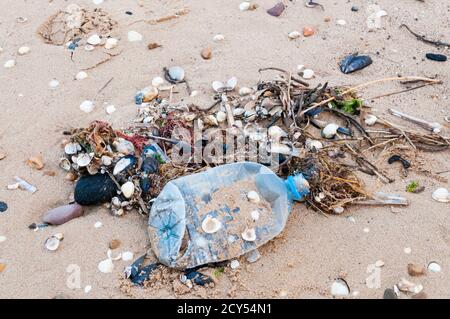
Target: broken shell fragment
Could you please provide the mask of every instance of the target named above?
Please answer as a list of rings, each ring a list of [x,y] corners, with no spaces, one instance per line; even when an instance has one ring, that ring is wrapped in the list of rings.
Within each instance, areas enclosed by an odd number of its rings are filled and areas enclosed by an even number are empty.
[[[341,296],[339,297],[348,296],[350,293],[350,289],[347,283],[344,279],[340,278],[338,278],[332,283],[331,288],[331,294],[334,296]]]
[[[313,27],[307,26],[306,27],[305,26],[303,30],[303,34],[306,38],[307,37],[314,35],[315,31]]]
[[[112,49],[116,47],[117,47],[118,43],[118,39],[114,38],[108,38],[106,41],[105,46],[103,46],[107,49]]]
[[[16,65],[16,61],[11,59],[12,60],[7,60],[4,65],[4,67],[10,69],[8,68],[12,68]]]
[[[330,139],[334,138],[337,133],[337,131],[339,127],[337,124],[331,123],[330,123],[323,128],[321,133],[322,137],[327,138],[325,139]]]
[[[128,34],[128,41],[131,42],[138,42],[142,40],[143,38],[143,36],[141,34],[136,31],[129,31]]]
[[[107,257],[113,261],[116,261],[121,259],[122,258],[122,254],[119,252],[113,252],[113,250],[109,249],[108,249],[107,253]]]
[[[285,9],[285,5],[281,2],[280,2],[271,8],[267,10],[267,13],[272,16],[277,17],[281,15]]]
[[[288,34],[289,39],[296,39],[300,37],[301,35],[299,31],[293,31]]]
[[[221,111],[219,111],[216,115],[217,122],[220,123],[224,122],[227,118],[227,114],[225,112]]]
[[[87,73],[83,71],[80,71],[80,72],[76,74],[75,79],[78,80],[82,80],[88,77]]]
[[[203,122],[208,125],[214,126],[218,126],[218,121],[215,116],[211,115],[209,115],[204,118],[203,117]]]
[[[101,43],[101,39],[98,34],[94,34],[92,35],[87,39],[87,43],[91,45],[95,46]]]
[[[122,255],[122,260],[125,261],[129,261],[133,260],[134,254],[132,252],[126,251],[128,252],[123,252]]]
[[[320,141],[307,138],[305,142],[305,145],[308,150],[313,151],[317,151],[323,148],[323,144]]]
[[[86,100],[80,104],[80,110],[86,113],[89,113],[93,111],[94,107],[94,103],[92,101]]]
[[[43,161],[42,156],[33,156],[28,159],[26,163],[27,163],[27,165],[34,169],[38,170],[42,170],[44,168],[44,164]]]
[[[408,274],[411,276],[420,276],[425,275],[426,271],[425,267],[424,267],[420,265],[409,263],[407,266]]]
[[[209,215],[203,220],[202,225],[202,230],[207,233],[210,234],[212,234],[216,232],[221,229],[222,225],[220,221],[217,219]]]
[[[218,34],[213,37],[213,41],[218,42],[222,41],[226,38],[221,34]]]
[[[239,89],[239,95],[242,96],[246,96],[252,93],[254,91],[250,88],[246,87],[243,87]]]
[[[244,240],[250,242],[252,242],[256,240],[256,232],[254,228],[247,228],[241,235]]]
[[[303,77],[305,79],[312,79],[314,76],[314,71],[310,69],[305,69],[303,72],[302,78]]]
[[[29,47],[25,46],[21,47],[18,50],[18,54],[23,56],[24,55],[28,54],[31,50]]]
[[[436,201],[446,203],[450,202],[450,195],[449,191],[445,188],[437,188],[432,194],[432,198]]]
[[[275,139],[277,140],[283,137],[286,137],[287,135],[287,133],[282,129],[278,126],[271,126],[268,130],[268,135],[269,135],[271,139]]]
[[[114,266],[112,260],[109,258],[102,261],[98,264],[98,268],[100,272],[105,273],[112,273]]]
[[[365,117],[364,121],[366,125],[370,126],[374,125],[377,121],[378,119],[375,115],[369,114]]]
[[[413,293],[416,294],[420,293],[423,289],[423,286],[419,284],[417,284],[417,285],[403,278],[402,278],[398,284],[397,285],[397,286],[400,291]]]
[[[249,193],[248,191],[247,197],[250,202],[254,203],[258,203],[260,202],[260,198],[259,194],[255,191],[250,191]]]
[[[130,181],[127,182],[121,186],[121,190],[124,196],[128,199],[130,199],[134,193],[135,189],[135,188],[134,184]]]

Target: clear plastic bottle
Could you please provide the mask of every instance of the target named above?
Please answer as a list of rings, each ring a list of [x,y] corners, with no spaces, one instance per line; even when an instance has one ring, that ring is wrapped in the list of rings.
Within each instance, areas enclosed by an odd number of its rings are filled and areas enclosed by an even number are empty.
[[[283,180],[267,167],[258,163],[246,162],[221,165],[203,172],[182,177],[169,182],[164,188],[153,204],[149,218],[148,229],[153,251],[160,262],[170,267],[184,269],[192,268],[197,266],[231,259],[251,251],[264,244],[279,234],[284,228],[294,201],[301,200],[309,191],[308,183],[301,174]],[[270,206],[270,216],[266,222],[255,227],[256,238],[253,242],[242,239],[241,234],[231,233],[230,228],[226,226],[229,221],[239,222],[240,215],[249,212],[240,212],[238,207],[229,206],[230,203],[221,203],[226,216],[220,222],[224,227],[214,233],[207,233],[202,230],[202,223],[205,217],[199,217],[199,198],[206,202],[212,198],[212,194],[243,180],[255,181],[256,191]]]

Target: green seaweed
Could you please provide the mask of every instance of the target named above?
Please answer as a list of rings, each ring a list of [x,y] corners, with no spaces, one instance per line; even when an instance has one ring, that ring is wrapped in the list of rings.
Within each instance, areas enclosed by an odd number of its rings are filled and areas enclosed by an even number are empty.
[[[346,100],[340,101],[335,101],[332,103],[335,108],[342,110],[347,113],[353,115],[358,115],[363,104],[363,101],[360,99],[355,98],[355,99]]]
[[[409,183],[406,187],[406,191],[412,193],[413,193],[418,189],[419,185],[420,184],[416,181],[413,181]]]

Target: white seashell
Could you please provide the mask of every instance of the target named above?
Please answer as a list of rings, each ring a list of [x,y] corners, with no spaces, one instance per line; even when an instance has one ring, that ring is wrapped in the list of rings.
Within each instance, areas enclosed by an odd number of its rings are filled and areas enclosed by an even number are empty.
[[[400,291],[413,293],[416,294],[420,293],[423,289],[423,286],[419,284],[417,285],[409,281],[404,278],[402,278],[398,284],[397,285],[397,286]]]
[[[237,269],[240,265],[239,261],[237,260],[232,260],[230,263],[231,270],[232,269]]]
[[[325,138],[330,139],[334,138],[336,134],[339,127],[338,125],[334,123],[331,123],[327,125],[322,129],[322,136]]]
[[[81,146],[77,143],[67,143],[64,148],[66,154],[71,155],[77,154],[77,153],[81,148]]]
[[[237,78],[235,77],[230,77],[232,78],[228,79],[227,84],[227,89],[233,90],[236,87],[237,83]]]
[[[142,41],[143,38],[141,34],[136,31],[129,31],[128,34],[128,41],[131,42],[135,42]]]
[[[94,226],[95,228],[99,228],[102,227],[102,222],[99,221],[95,223]]]
[[[93,46],[95,46],[101,43],[101,39],[98,34],[94,34],[92,35],[87,39],[87,43]]]
[[[59,81],[55,79],[53,79],[49,82],[49,86],[52,88],[57,88],[55,87],[59,86]]]
[[[4,236],[0,236],[0,243],[5,242],[7,238]]]
[[[116,261],[121,259],[122,258],[122,254],[119,252],[113,252],[113,250],[109,249],[108,248],[107,255],[108,259],[111,259],[112,261]]]
[[[366,125],[370,126],[374,125],[377,121],[378,119],[375,115],[369,114],[365,117],[364,121]]]
[[[239,89],[239,95],[242,96],[246,96],[252,93],[254,91],[250,88],[246,87],[243,87]]]
[[[62,234],[56,234],[47,238],[44,245],[47,250],[53,251],[57,250],[60,244],[60,242],[63,238]]]
[[[336,279],[331,286],[331,294],[334,296],[348,296],[350,292],[350,290],[347,283],[346,284],[345,280],[338,278],[340,279]]]
[[[196,90],[195,90],[191,92],[190,97],[194,97],[198,95],[200,93]]]
[[[306,66],[300,64],[298,65],[297,66],[297,71],[299,71],[299,72],[303,70],[305,67]]]
[[[104,155],[101,158],[102,164],[106,166],[110,166],[112,163],[112,158],[108,156]]]
[[[346,25],[346,21],[342,19],[340,19],[336,21],[336,24],[339,25],[343,26]]]
[[[407,254],[411,254],[412,250],[410,247],[406,247],[405,249],[404,247],[404,253]]]
[[[250,9],[250,2],[245,1],[239,4],[239,9],[242,11],[246,11]]]
[[[216,118],[218,123],[222,123],[222,122],[226,121],[227,117],[227,114],[225,112],[221,111],[219,111],[218,113],[217,111]]]
[[[282,137],[286,137],[287,135],[287,133],[282,129],[278,126],[271,126],[268,130],[268,135],[273,139],[279,139]]]
[[[212,83],[212,87],[215,92],[218,92],[222,90],[225,86],[222,82],[218,81],[215,81]]]
[[[152,80],[152,86],[157,88],[163,84],[164,84],[164,79],[160,77],[154,77]]]
[[[427,268],[430,272],[436,273],[441,271],[441,267],[438,263],[434,262],[430,262]]]
[[[450,194],[448,190],[444,188],[437,188],[432,194],[432,198],[436,201],[446,203],[450,202]]]
[[[218,126],[218,122],[216,118],[212,115],[209,115],[203,118],[204,123],[209,125]]]
[[[173,66],[168,69],[168,74],[170,79],[177,82],[183,81],[185,76],[185,72],[184,69],[179,66]]]
[[[385,10],[381,10],[377,12],[376,15],[377,17],[381,17],[380,18],[388,15],[386,11]]]
[[[303,77],[305,79],[312,79],[314,76],[314,71],[310,69],[305,69],[303,72],[302,78]]]
[[[259,211],[257,210],[255,210],[251,212],[251,216],[254,221],[257,221],[259,219],[260,215]]]
[[[135,149],[133,143],[129,141],[122,139],[119,140],[121,141],[115,141],[113,144],[117,152],[127,155],[133,153],[134,153]],[[116,164],[119,165],[119,162],[123,162],[120,164],[126,164],[119,172],[124,168],[131,162],[131,158],[123,158]]]
[[[85,293],[89,293],[92,289],[92,286],[88,285],[86,287],[85,285],[84,291]]]
[[[344,212],[344,208],[341,206],[337,206],[339,207],[336,207],[333,209],[334,213],[338,214],[342,214]]]
[[[109,258],[102,261],[98,264],[98,268],[100,272],[105,273],[112,273],[114,266],[112,260]]]
[[[116,111],[116,109],[114,105],[109,105],[105,108],[105,112],[109,115],[110,115]]]
[[[66,158],[61,158],[60,161],[59,165],[62,169],[66,171],[70,171],[71,165],[68,159]]]
[[[245,109],[243,108],[235,108],[233,111],[233,115],[235,116],[239,116],[245,113]]]
[[[91,156],[90,158],[89,154],[83,153],[85,154],[80,154],[77,158],[76,164],[80,167],[85,167],[89,165],[91,161]]]
[[[216,232],[221,229],[222,225],[220,221],[217,219],[208,215],[202,222],[202,230],[207,233],[210,234],[212,234]]]
[[[84,46],[85,51],[92,51],[96,48],[92,45],[88,44]]]
[[[133,260],[134,254],[132,252],[126,251],[128,252],[123,252],[122,255],[122,260],[125,261],[129,261]]]
[[[83,71],[80,71],[75,77],[76,80],[82,80],[88,77],[87,73]]]
[[[254,203],[258,203],[260,202],[260,198],[259,194],[255,191],[251,191],[247,193],[247,197],[249,201]]]
[[[213,37],[213,41],[218,42],[223,41],[225,39],[223,35],[222,34],[218,34]]]
[[[26,46],[23,46],[18,49],[18,54],[22,56],[28,54],[31,50],[30,48]]]
[[[241,235],[244,240],[247,241],[252,242],[256,240],[256,232],[254,228],[247,228]]]
[[[117,197],[113,197],[111,203],[112,201],[112,205],[118,208],[121,207],[121,203],[119,198]]]
[[[16,61],[11,59],[11,60],[6,61],[4,65],[5,68],[11,68],[15,66],[16,65]]]
[[[89,113],[93,111],[94,107],[94,103],[92,101],[86,100],[80,104],[80,110],[86,113]]]
[[[134,193],[135,189],[134,183],[130,181],[127,182],[121,186],[121,190],[124,196],[128,199],[130,199]]]
[[[378,260],[375,262],[375,266],[379,268],[384,266],[385,265],[384,261],[380,260]]]
[[[106,41],[105,46],[103,46],[107,49],[112,49],[116,47],[117,47],[118,43],[118,39],[114,38],[108,38]]]
[[[93,3],[96,5],[102,4],[104,1],[105,0],[93,0]]]
[[[298,31],[293,31],[289,33],[288,36],[291,39],[295,39],[300,37],[301,35],[302,34]]]

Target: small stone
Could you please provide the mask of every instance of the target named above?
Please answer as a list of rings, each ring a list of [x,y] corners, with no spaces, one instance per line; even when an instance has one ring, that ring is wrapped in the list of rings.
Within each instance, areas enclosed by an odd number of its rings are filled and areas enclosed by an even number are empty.
[[[324,22],[330,22],[331,20],[331,18],[329,17],[325,17],[324,20]]]
[[[73,204],[65,205],[53,209],[45,213],[43,217],[43,222],[52,225],[60,225],[65,223],[75,218],[77,218],[83,215],[84,211],[82,206],[76,203]]]
[[[222,34],[218,34],[213,37],[213,41],[218,42],[220,42],[224,40],[225,38]]]
[[[285,5],[281,2],[280,2],[276,4],[276,5],[269,9],[267,11],[268,14],[275,17],[279,17],[284,11],[285,9]]]
[[[16,65],[16,61],[11,59],[11,60],[6,61],[4,65],[4,67],[10,69],[8,68],[12,68]]]
[[[109,248],[113,250],[118,248],[119,247],[121,243],[120,240],[116,239],[114,239],[110,241],[108,245]]]
[[[157,43],[149,43],[147,46],[148,49],[151,50],[161,47],[163,46]]]
[[[143,37],[141,34],[136,31],[129,31],[128,34],[128,41],[131,42],[137,42],[142,41]]]
[[[250,9],[250,2],[246,1],[243,2],[239,4],[239,9],[242,11],[246,11]]]
[[[355,5],[353,7],[352,5],[351,11],[356,12],[360,11],[359,10],[359,7]]]
[[[311,36],[315,34],[315,31],[313,27],[307,26],[306,27],[305,26],[303,30],[303,34],[306,38],[307,37]]]
[[[5,270],[6,266],[6,264],[1,262],[0,263],[0,273],[1,273]]]
[[[30,48],[26,46],[23,46],[18,49],[18,54],[22,56],[28,54],[31,50]]]
[[[300,32],[296,31],[293,31],[288,34],[289,39],[296,39],[300,37],[301,36]]]
[[[201,57],[206,60],[207,60],[211,59],[212,55],[212,51],[211,48],[206,48],[201,51]]]
[[[257,248],[247,253],[245,255],[247,262],[252,263],[253,263],[260,259],[261,257],[261,255]]]
[[[426,56],[426,58],[430,60],[439,62],[443,62],[447,61],[447,56],[443,55],[444,54],[439,54],[427,53]]]
[[[426,270],[423,266],[410,263],[407,267],[408,273],[409,275],[414,277],[417,276],[421,276],[426,274]]]

